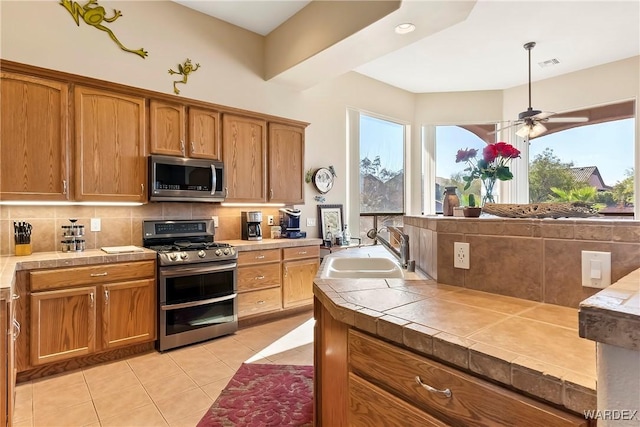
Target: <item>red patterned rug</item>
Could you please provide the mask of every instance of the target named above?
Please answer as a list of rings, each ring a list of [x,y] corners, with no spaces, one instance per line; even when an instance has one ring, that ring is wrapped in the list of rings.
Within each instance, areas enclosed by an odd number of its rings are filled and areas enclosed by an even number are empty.
[[[256,427],[279,426],[311,426],[313,421],[313,366],[307,366],[257,364],[243,364],[196,427]]]

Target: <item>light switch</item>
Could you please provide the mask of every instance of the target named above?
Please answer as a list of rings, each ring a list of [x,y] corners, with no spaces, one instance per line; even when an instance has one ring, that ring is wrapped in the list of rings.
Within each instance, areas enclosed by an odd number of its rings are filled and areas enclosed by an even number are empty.
[[[611,283],[611,252],[582,251],[581,255],[582,257],[581,263],[582,271],[582,286],[596,288],[607,288]]]
[[[90,223],[90,231],[94,232],[98,232],[101,231],[101,219],[99,218],[91,218]]]

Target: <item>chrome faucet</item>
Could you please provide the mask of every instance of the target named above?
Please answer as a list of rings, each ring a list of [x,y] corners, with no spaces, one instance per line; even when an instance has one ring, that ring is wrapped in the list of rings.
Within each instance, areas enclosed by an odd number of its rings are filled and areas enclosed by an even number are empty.
[[[409,271],[415,271],[415,261],[410,260],[409,236],[403,232],[398,228],[394,226],[383,226],[377,231],[374,229],[370,229],[367,233],[367,237],[374,240],[374,245],[377,240],[399,260],[402,267],[403,268]],[[390,232],[390,238],[392,232],[399,236],[399,249],[397,249],[388,241],[378,234],[385,229]]]

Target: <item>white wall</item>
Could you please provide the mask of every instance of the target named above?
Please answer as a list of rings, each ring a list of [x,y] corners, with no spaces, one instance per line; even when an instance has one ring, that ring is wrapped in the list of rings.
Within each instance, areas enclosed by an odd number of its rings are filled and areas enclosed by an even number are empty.
[[[333,190],[326,195],[326,204],[344,204],[346,200],[346,110],[348,106],[388,115],[407,122],[412,122],[414,95],[355,73],[349,73],[303,92],[263,80],[263,37],[169,1],[99,1],[111,17],[113,8],[121,9],[123,17],[108,25],[124,45],[133,49],[143,47],[150,53],[146,59],[119,49],[106,33],[88,26],[81,19],[78,27],[69,13],[55,0],[45,1],[1,2],[1,45],[0,56],[4,59],[101,79],[169,94],[173,93],[172,78],[167,69],[175,68],[187,58],[203,67],[190,75],[187,85],[179,85],[181,96],[303,121],[311,123],[306,132],[305,170],[331,165],[335,167],[338,176]],[[305,206],[298,206],[303,212],[302,228],[306,228],[306,217],[316,217],[317,203],[312,197],[318,194],[310,184],[305,184]],[[317,228],[307,229],[311,236],[317,236]],[[358,221],[350,221],[353,227]]]

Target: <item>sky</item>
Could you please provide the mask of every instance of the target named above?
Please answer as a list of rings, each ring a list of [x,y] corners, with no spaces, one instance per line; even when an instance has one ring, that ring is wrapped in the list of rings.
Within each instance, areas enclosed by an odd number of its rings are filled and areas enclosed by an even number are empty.
[[[634,163],[634,119],[626,119],[617,121],[579,127],[556,133],[539,137],[530,142],[530,161],[547,148],[552,149],[555,156],[559,157],[562,162],[573,162],[575,167],[597,166],[605,184],[612,186],[625,178],[625,171],[632,168]],[[463,170],[466,165],[462,163],[455,164],[455,155],[459,149],[483,147],[484,143],[471,133],[456,126],[437,126],[436,131],[436,153],[437,165],[436,176],[449,178],[454,172]]]
[[[361,142],[360,147],[360,158],[368,157],[372,161],[379,155],[381,159],[381,168],[386,168],[391,171],[396,172],[403,169],[403,160],[404,152],[403,148],[404,140],[404,126],[400,124],[374,118],[369,116],[361,115],[360,138]]]

